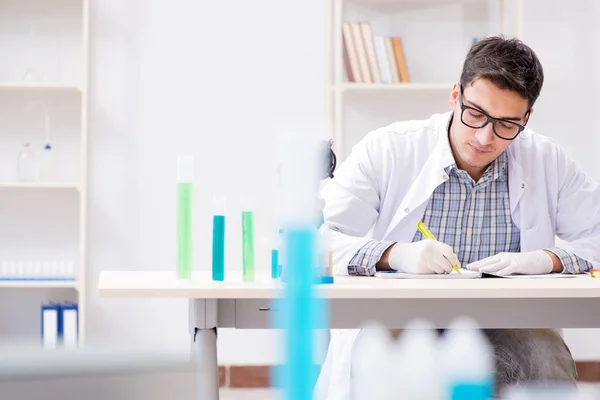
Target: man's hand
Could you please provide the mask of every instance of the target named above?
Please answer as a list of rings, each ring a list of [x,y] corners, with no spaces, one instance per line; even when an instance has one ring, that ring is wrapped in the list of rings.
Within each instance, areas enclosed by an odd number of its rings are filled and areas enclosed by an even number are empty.
[[[501,253],[469,264],[465,267],[470,270],[492,273],[499,275],[522,274],[547,274],[553,272],[553,260],[547,252],[543,250],[520,253]]]
[[[389,266],[393,269],[402,272],[420,274],[439,274],[450,273],[453,265],[461,266],[451,247],[443,243],[429,239],[423,240],[411,243],[396,243],[392,246],[387,259]]]

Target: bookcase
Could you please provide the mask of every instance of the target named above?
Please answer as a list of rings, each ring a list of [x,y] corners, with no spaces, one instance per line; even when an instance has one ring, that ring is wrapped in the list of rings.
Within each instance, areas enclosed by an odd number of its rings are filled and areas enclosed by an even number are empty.
[[[23,341],[40,340],[41,304],[75,302],[79,307],[77,323],[80,346],[85,340],[85,307],[87,200],[88,88],[89,0],[0,0],[0,126],[2,131],[0,141],[0,341]]]
[[[474,41],[488,36],[501,34],[507,37],[522,37],[523,25],[523,0],[331,0],[330,47],[329,92],[331,124],[335,151],[341,161],[351,152],[352,147],[369,131],[400,120],[425,118],[434,113],[449,111],[449,95],[453,84],[459,80],[465,56]]]

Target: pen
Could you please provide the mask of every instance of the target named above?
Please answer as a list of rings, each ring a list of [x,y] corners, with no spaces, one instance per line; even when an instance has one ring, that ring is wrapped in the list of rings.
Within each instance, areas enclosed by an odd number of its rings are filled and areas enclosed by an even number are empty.
[[[418,221],[417,226],[418,230],[423,234],[423,236],[429,239],[436,240],[436,239],[433,234],[429,231],[425,224],[421,221]],[[461,274],[459,267],[456,265],[452,265],[452,268],[459,274]]]

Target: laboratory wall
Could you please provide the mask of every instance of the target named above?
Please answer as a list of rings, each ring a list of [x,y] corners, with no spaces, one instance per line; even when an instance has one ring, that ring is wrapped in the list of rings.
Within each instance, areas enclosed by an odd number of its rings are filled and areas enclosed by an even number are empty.
[[[87,333],[89,343],[110,340],[148,342],[184,353],[189,349],[186,300],[101,299],[95,290],[100,270],[175,270],[175,164],[178,153],[195,155],[194,218],[194,262],[198,269],[209,269],[211,207],[213,194],[225,195],[230,213],[226,244],[228,269],[240,268],[241,258],[239,209],[244,203],[254,204],[256,215],[258,269],[268,270],[276,191],[274,142],[285,131],[311,132],[328,137],[326,20],[328,11],[323,0],[202,1],[184,0],[92,0],[92,22],[89,187],[89,246],[87,294]],[[546,84],[529,126],[558,140],[592,177],[600,180],[600,173],[594,162],[600,148],[597,94],[600,87],[596,72],[600,67],[597,48],[600,43],[600,6],[595,0],[573,0],[569,2],[525,1],[524,39],[538,52],[546,70]],[[227,364],[273,364],[280,360],[275,346],[279,335],[268,331],[233,331],[225,329],[219,332],[219,362]],[[577,359],[600,359],[600,346],[593,340],[597,332],[567,330],[564,334]],[[406,116],[412,104],[407,98],[399,106]],[[365,112],[363,124],[369,125],[369,115]]]
[[[597,51],[600,47],[600,3],[593,0],[578,0],[568,4],[563,2],[552,2],[552,6],[548,8],[546,1],[525,1],[525,13],[524,36],[527,41],[537,52],[544,66],[546,78],[543,90],[531,120],[531,127],[536,130],[557,140],[584,171],[596,180],[600,180],[600,170],[595,161],[600,150],[600,121],[595,117],[600,107],[600,79],[597,72],[600,67],[600,58]],[[576,360],[600,360],[600,346],[597,342],[598,330],[580,329],[564,329],[564,337]]]
[[[93,45],[91,57],[90,162],[89,227],[88,342],[121,340],[148,341],[186,353],[190,346],[187,322],[188,301],[101,299],[95,289],[100,270],[176,270],[176,157],[181,153],[195,156],[195,177],[193,195],[193,263],[197,269],[210,269],[213,195],[225,196],[227,205],[226,262],[228,269],[241,269],[241,207],[251,206],[255,211],[256,268],[266,271],[270,267],[276,188],[276,140],[288,131],[328,138],[326,90],[326,3],[321,0],[204,1],[106,0],[93,2]],[[275,361],[277,354],[270,334],[263,332],[232,332],[225,329],[219,331],[220,362],[256,364]]]

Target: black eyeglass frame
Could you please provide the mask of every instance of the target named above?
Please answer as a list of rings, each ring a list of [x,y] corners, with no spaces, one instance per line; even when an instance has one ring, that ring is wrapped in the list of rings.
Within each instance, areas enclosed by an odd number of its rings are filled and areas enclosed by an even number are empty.
[[[481,129],[491,122],[494,134],[501,139],[506,140],[513,140],[525,129],[526,121],[525,125],[522,125],[510,120],[500,119],[492,117],[483,111],[481,110],[464,104],[462,99],[463,95],[463,88],[464,87],[460,86],[459,99],[459,104],[461,108],[461,122],[465,125],[471,128],[476,129]],[[487,118],[481,126],[473,126],[465,123],[463,117],[464,113],[467,109],[476,111],[476,112],[480,113]],[[504,137],[498,134],[496,130],[496,123],[498,122],[506,123],[510,124],[515,125],[519,128],[517,132],[513,137],[509,138]],[[531,111],[532,110],[528,109],[524,117],[526,120]]]

